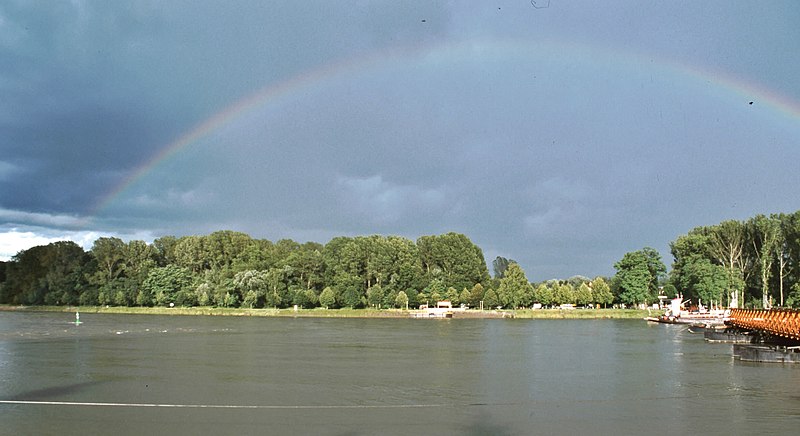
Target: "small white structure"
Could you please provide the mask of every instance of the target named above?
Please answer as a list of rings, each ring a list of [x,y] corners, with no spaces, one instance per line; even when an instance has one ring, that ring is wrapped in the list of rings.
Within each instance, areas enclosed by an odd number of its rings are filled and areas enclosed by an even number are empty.
[[[429,307],[426,305],[420,305],[420,311],[412,313],[411,316],[415,318],[453,318],[453,309],[450,301],[438,301],[435,307]]]

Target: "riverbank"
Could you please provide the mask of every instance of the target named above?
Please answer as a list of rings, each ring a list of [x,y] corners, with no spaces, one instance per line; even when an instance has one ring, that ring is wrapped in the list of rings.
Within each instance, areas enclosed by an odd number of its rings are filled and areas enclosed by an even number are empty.
[[[356,318],[409,318],[414,311],[398,309],[325,309],[321,308],[309,309],[259,309],[204,307],[153,307],[77,306],[24,306],[0,305],[0,311],[39,312],[71,312],[94,313],[158,315],[171,315],[242,316],[281,317]],[[648,316],[648,311],[628,309],[576,309],[572,310],[550,309],[540,309],[532,310],[491,311],[469,310],[462,312],[455,312],[455,318],[504,318],[539,319],[641,319]]]

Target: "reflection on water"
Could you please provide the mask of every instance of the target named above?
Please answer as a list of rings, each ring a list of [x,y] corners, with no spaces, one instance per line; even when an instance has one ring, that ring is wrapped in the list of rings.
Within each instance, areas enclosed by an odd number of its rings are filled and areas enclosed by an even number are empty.
[[[119,434],[165,433],[182,434],[534,434],[632,434],[666,427],[679,434],[704,433],[784,432],[797,422],[800,400],[795,392],[800,380],[800,368],[780,365],[744,365],[732,360],[730,345],[706,344],[700,336],[688,334],[682,326],[652,325],[636,320],[521,320],[301,319],[81,314],[82,325],[75,326],[72,314],[0,312],[0,396],[4,430],[12,434],[84,434],[112,428]]]

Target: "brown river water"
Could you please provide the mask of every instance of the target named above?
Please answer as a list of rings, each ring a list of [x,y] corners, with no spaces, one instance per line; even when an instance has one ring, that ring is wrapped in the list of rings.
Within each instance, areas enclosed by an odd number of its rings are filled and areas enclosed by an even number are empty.
[[[82,314],[78,326],[72,313],[0,312],[0,434],[17,435],[167,434],[176,435],[217,434],[334,435],[413,434],[477,435],[760,434],[794,434],[800,424],[800,365],[743,363],[732,358],[730,345],[705,343],[701,335],[690,334],[684,326],[650,324],[639,320],[402,319],[340,319]]]

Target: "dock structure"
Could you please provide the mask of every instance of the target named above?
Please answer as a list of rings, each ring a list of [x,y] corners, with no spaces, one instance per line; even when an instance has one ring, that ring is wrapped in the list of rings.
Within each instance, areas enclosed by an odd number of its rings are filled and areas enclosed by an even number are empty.
[[[734,357],[744,361],[757,362],[800,364],[800,311],[792,309],[733,309],[728,320],[727,324],[737,329],[753,332],[758,339],[758,343],[744,344],[733,344],[733,350]]]
[[[800,310],[790,309],[732,309],[728,323],[734,327],[747,330],[752,330],[793,341],[800,343]]]

